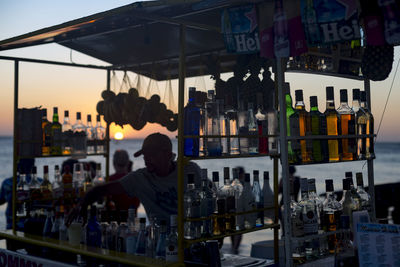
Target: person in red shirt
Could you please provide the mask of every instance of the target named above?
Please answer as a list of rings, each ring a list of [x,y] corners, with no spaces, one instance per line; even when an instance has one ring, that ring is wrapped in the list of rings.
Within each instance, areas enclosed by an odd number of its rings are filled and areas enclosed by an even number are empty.
[[[132,171],[132,167],[133,163],[129,159],[128,154],[126,150],[116,150],[113,156],[113,164],[115,171],[115,173],[109,176],[109,182],[121,179],[123,177]],[[140,204],[140,200],[136,197],[129,197],[125,192],[121,192],[121,194],[115,195],[110,195],[109,198],[115,203],[116,209],[122,211],[122,210],[127,211],[128,209],[133,207],[137,210]]]

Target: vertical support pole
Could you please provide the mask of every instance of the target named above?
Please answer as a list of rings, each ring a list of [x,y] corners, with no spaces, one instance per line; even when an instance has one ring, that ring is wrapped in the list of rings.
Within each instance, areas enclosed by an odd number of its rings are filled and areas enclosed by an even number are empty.
[[[181,24],[180,27],[180,47],[179,70],[179,76],[178,111],[178,255],[179,261],[183,266],[184,260],[184,240],[183,236],[184,224],[184,209],[183,205],[184,179],[184,140],[183,135],[184,123],[183,118],[184,106],[184,90],[185,86],[186,66],[185,45],[186,47],[186,30],[185,25]]]
[[[16,231],[16,203],[17,199],[16,197],[17,177],[17,163],[18,159],[17,146],[17,136],[18,128],[17,130],[18,108],[18,102],[19,80],[19,61],[15,59],[14,64],[14,111],[13,140],[13,173],[12,196],[12,228],[14,235]]]
[[[284,87],[284,59],[280,58],[276,58],[276,80],[278,87],[278,91],[280,107],[279,119],[280,123],[280,141],[281,157],[282,171],[283,193],[282,195],[284,204],[284,212],[282,218],[284,234],[285,248],[285,257],[286,261],[285,266],[292,266],[291,247],[290,239],[291,235],[290,211],[290,197],[288,167],[289,167],[288,160],[287,128],[286,117],[286,105]]]
[[[106,180],[108,183],[109,178],[110,164],[110,125],[107,121],[106,130],[106,171],[105,169],[106,175]],[[111,86],[110,85],[111,70],[109,69],[107,69],[107,85],[106,90],[109,91],[110,91]]]
[[[274,223],[277,224],[279,223],[279,212],[280,208],[278,199],[279,187],[279,160],[280,159],[275,156],[273,159],[274,191],[274,207],[275,205],[274,214]],[[279,266],[279,255],[280,251],[279,244],[279,230],[278,228],[274,228],[274,259],[275,265]],[[278,96],[279,92],[277,84],[277,82],[275,82],[274,105],[275,110],[279,110],[279,103]],[[275,74],[274,80],[277,81],[277,77]]]
[[[368,159],[367,161],[368,177],[368,193],[370,194],[372,202],[371,205],[371,210],[372,216],[371,220],[374,222],[376,220],[375,197],[374,176],[374,174],[373,159]],[[365,78],[364,83],[364,87],[366,94],[367,99],[367,104],[372,114],[371,100],[370,89],[370,80]],[[375,145],[374,142],[375,142],[375,138],[371,138],[372,142],[371,141],[371,145]],[[370,133],[373,134],[375,133]]]

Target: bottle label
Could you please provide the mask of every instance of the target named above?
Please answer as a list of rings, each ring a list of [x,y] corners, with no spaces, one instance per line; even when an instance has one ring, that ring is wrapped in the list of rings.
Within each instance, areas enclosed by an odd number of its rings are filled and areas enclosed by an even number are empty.
[[[174,244],[168,244],[166,248],[166,262],[174,262],[178,261],[178,250],[176,245]]]
[[[308,210],[306,214],[303,214],[304,228],[304,233],[305,235],[314,234],[318,233],[318,220],[316,212],[312,210]]]

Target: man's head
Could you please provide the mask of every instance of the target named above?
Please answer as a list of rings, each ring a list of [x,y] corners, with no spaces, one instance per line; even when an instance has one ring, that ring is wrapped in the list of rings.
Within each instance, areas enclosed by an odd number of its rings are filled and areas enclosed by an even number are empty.
[[[128,154],[126,150],[116,150],[113,156],[113,164],[116,172],[119,173],[124,173],[128,172],[129,163],[130,163]]]
[[[165,176],[169,174],[171,170],[172,163],[173,157],[172,149],[172,145],[171,141],[169,137],[163,134],[159,133],[153,133],[146,137],[143,142],[141,150],[137,151],[134,155],[134,157],[138,157],[143,154],[146,167],[149,172],[153,172],[159,176]]]

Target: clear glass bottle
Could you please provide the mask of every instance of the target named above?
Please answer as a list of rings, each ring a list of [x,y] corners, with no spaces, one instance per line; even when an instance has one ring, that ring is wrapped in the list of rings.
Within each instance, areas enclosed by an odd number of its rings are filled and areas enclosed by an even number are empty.
[[[255,137],[258,136],[258,129],[256,117],[255,117],[253,108],[253,103],[248,103],[248,133],[249,137],[248,138],[249,150],[249,154],[258,154],[258,149],[259,145],[258,142],[259,142],[258,138]]]
[[[333,180],[329,179],[325,180],[326,188],[326,197],[323,203],[322,218],[322,223],[323,227],[322,227],[325,232],[332,232],[338,230],[340,216],[342,212],[342,205],[337,201],[334,193],[334,189]],[[335,248],[337,243],[336,235],[331,235],[327,237],[328,241],[328,250],[331,254],[335,252]]]
[[[42,155],[50,155],[51,141],[51,123],[48,121],[47,116],[47,109],[42,109],[42,126],[41,124],[43,136],[42,147]]]
[[[321,113],[318,109],[318,103],[317,96],[310,96],[310,117],[311,135],[326,135],[326,119],[325,115]],[[312,139],[312,154],[314,162],[328,162],[329,160],[328,145],[328,141],[325,139]]]
[[[245,176],[243,188],[243,193],[241,194],[239,203],[240,211],[244,212],[245,211],[250,211],[255,209],[256,207],[255,202],[255,198],[253,194],[252,187],[250,183],[250,173],[245,173]],[[239,216],[240,221],[239,225],[243,224],[245,229],[250,229],[256,227],[256,224],[257,214],[253,213],[249,213],[251,214],[246,214]]]
[[[17,186],[17,198],[20,203],[18,204],[17,209],[17,216],[20,217],[25,217],[27,214],[26,206],[26,202],[24,202],[30,198],[30,189],[28,184],[26,181],[26,174],[22,172],[19,175],[19,180]]]
[[[97,210],[96,208],[93,204],[90,208],[90,213],[89,219],[86,225],[86,245],[100,248],[101,246],[102,240],[101,233],[102,235],[100,223],[97,220]]]
[[[316,207],[317,211],[318,221],[319,228],[321,228],[321,220],[322,210],[323,204],[322,206],[322,201],[319,197],[316,191],[315,177],[310,179],[308,179],[308,185],[309,195],[309,199],[310,199],[315,202]]]
[[[358,211],[359,209],[359,202],[358,200],[353,198],[350,185],[351,183],[349,178],[345,178],[344,180],[343,178],[343,195],[344,193],[342,200],[339,202],[342,204],[343,210],[343,215],[349,216],[350,218],[350,225],[352,225],[352,215],[353,211]]]
[[[102,164],[98,163],[96,165],[96,175],[92,182],[93,186],[94,186],[105,183],[105,180],[103,174],[102,176],[101,165]]]
[[[213,179],[213,197],[215,201],[215,207],[214,215],[224,214],[223,213],[225,212],[225,208],[226,202],[225,204],[225,199],[221,199],[219,193],[219,172],[215,171],[212,173]],[[224,231],[225,225],[224,218],[219,218],[213,215],[212,224],[213,235],[220,235],[226,231]],[[221,207],[223,207],[223,210],[221,210]]]
[[[63,155],[67,155],[71,154],[72,150],[71,145],[71,139],[73,135],[72,127],[70,123],[69,116],[69,112],[70,111],[66,110],[64,112],[64,118],[62,126],[62,153]]]
[[[271,155],[277,155],[278,153],[278,137],[270,135],[278,135],[278,113],[276,109],[275,109],[273,104],[273,106],[269,106],[266,111],[267,115],[268,127],[268,153]],[[274,99],[272,102],[275,103]]]
[[[202,169],[202,180],[201,189],[199,193],[200,199],[200,216],[203,217],[207,217],[211,216],[214,212],[215,208],[215,201],[213,197],[213,192],[209,186],[209,184],[207,176],[207,169]],[[211,218],[206,220],[202,220],[200,228],[202,238],[203,237],[210,237],[212,234],[212,222]]]
[[[338,128],[339,116],[336,110],[334,100],[334,88],[331,86],[326,86],[326,110],[324,113],[326,117],[327,127],[327,135],[336,136],[339,134]],[[339,144],[338,139],[328,139],[329,162],[336,162],[340,160],[339,153]]]
[[[87,145],[86,143],[87,149],[87,154],[95,154],[96,152],[96,138],[97,140],[96,134],[96,130],[94,126],[92,125],[91,116],[92,115],[88,114],[87,117],[86,133],[87,139]]]
[[[146,235],[147,237],[146,228],[146,218],[141,218],[139,219],[140,225],[138,236],[138,239],[136,243],[135,255],[144,256],[146,255],[146,251],[147,243],[146,245],[147,240]]]
[[[165,248],[166,254],[166,262],[171,263],[169,262],[174,262],[178,261],[178,243],[177,222],[177,215],[171,215],[170,218],[170,231],[166,240],[166,250]]]
[[[54,180],[52,184],[53,190],[54,191],[61,191],[63,190],[63,186],[60,172],[59,165],[55,165],[54,170]],[[57,196],[59,196],[58,194]]]
[[[233,179],[231,183],[232,188],[233,187],[235,194],[235,207],[236,211],[239,210],[239,205],[240,197],[243,191],[243,186],[240,180],[239,179],[239,168],[233,168],[232,171],[232,175]],[[241,226],[239,224],[238,216],[236,216],[235,221],[236,222],[235,229],[237,230],[241,229]]]
[[[127,234],[128,230],[128,226],[126,222],[122,220],[121,221],[118,228],[117,235],[117,251],[120,252],[127,252],[126,243]],[[125,218],[126,220],[126,216],[125,214]]]
[[[274,194],[270,186],[269,173],[268,171],[264,171],[263,176],[264,180],[262,192],[263,192],[264,203],[264,207],[273,207],[274,205]],[[275,217],[275,213],[274,209],[269,209],[271,210],[265,210],[264,213],[264,224],[270,224],[274,223]]]
[[[361,172],[357,172],[356,175],[357,188],[357,192],[360,197],[360,200],[361,210],[366,210],[369,214],[370,218],[372,218],[371,199],[370,195],[365,191],[364,186],[363,180],[363,176]]]
[[[198,190],[195,188],[194,179],[194,173],[188,173],[187,178],[187,188],[184,194],[184,210],[186,218],[196,218],[200,217],[200,198]],[[184,225],[184,239],[195,239],[201,237],[199,223],[197,222],[187,221]]]
[[[195,101],[196,87],[189,87],[188,102],[184,109],[184,135],[190,135],[199,136],[200,120],[200,108],[196,106]],[[200,156],[199,155],[199,137],[194,137],[192,138],[185,138],[184,143],[184,156],[196,157]]]
[[[304,236],[304,231],[303,210],[303,206],[296,202],[296,197],[294,191],[293,180],[290,180],[290,187],[289,185],[291,199],[290,204],[290,215],[291,231],[292,229],[291,235],[294,237],[300,237]],[[305,260],[305,253],[303,243],[299,243],[293,247],[292,256],[295,263],[303,263]]]
[[[86,144],[86,138],[87,140],[86,132],[86,128],[84,124],[82,123],[81,118],[81,113],[77,112],[76,116],[76,120],[75,124],[72,125],[73,134],[72,143],[72,153],[76,156],[82,156],[86,155],[86,149],[87,151]]]
[[[107,210],[103,209],[100,213],[101,221],[100,223],[102,235],[102,241],[101,248],[108,249],[108,229],[110,229],[109,227],[108,218],[109,218]],[[136,246],[136,242],[135,245],[133,248],[133,255],[135,252]]]
[[[268,154],[268,137],[263,137],[263,136],[268,134],[268,119],[266,111],[264,109],[263,101],[263,97],[262,93],[257,93],[257,104],[255,117],[257,122],[259,139],[258,140],[258,152],[261,154]]]
[[[295,112],[290,116],[290,120],[291,134],[294,136],[306,136],[311,134],[310,114],[305,110],[305,106],[303,100],[303,90],[296,90],[295,93],[296,97]],[[307,140],[302,139],[298,140],[292,140],[292,148],[294,152],[301,163],[310,163],[313,161],[312,156],[312,140],[306,139]]]
[[[135,255],[136,243],[138,237],[138,233],[136,229],[135,222],[135,213],[136,213],[135,209],[129,209],[128,212],[128,225],[127,223],[128,229],[126,237],[126,251],[128,254]]]
[[[219,121],[221,140],[222,154],[225,155],[229,155],[230,153],[230,144],[229,131],[230,133],[229,126],[229,121],[226,114],[224,104],[224,100],[222,99],[218,99],[216,100],[219,106]]]
[[[244,110],[244,105],[242,101],[239,102],[238,119],[238,132],[240,136],[239,139],[239,143],[240,153],[241,155],[245,155],[249,154],[249,138],[246,136],[249,135],[249,121],[248,110]]]
[[[214,90],[208,90],[208,100],[205,104],[206,128],[205,129],[206,135],[211,135],[220,136],[221,131],[220,130],[220,120],[219,103],[215,99]],[[220,137],[209,137],[205,139],[206,141],[207,156],[220,156],[222,152],[221,139]]]
[[[81,188],[83,192],[84,175],[83,164],[78,162],[79,163],[74,163],[73,168],[73,187],[75,195],[75,196],[79,196]]]
[[[59,230],[59,238],[57,238],[61,241],[67,241],[68,239],[68,229],[66,225],[67,215],[67,213],[64,213],[62,218],[61,216],[61,222]]]
[[[235,230],[236,223],[235,220],[235,216],[233,215],[228,214],[230,213],[234,213],[236,209],[235,204],[236,204],[235,197],[235,191],[231,184],[230,177],[230,172],[229,167],[224,167],[224,185],[220,187],[218,194],[218,201],[219,201],[223,199],[225,200],[225,208],[224,208],[226,216],[225,217],[225,231],[230,232],[236,231]],[[218,206],[219,211],[220,210],[220,206]]]
[[[40,187],[41,183],[38,181],[37,176],[37,167],[35,166],[32,167],[31,176],[31,180],[29,184],[30,191],[32,192],[33,190],[40,189]],[[48,169],[47,171],[47,179],[48,177]]]
[[[51,199],[52,195],[52,185],[49,180],[49,174],[48,165],[44,165],[43,168],[43,180],[41,184],[40,185],[40,191],[44,199]]]
[[[61,155],[62,153],[62,127],[60,123],[59,124],[58,108],[54,106],[53,111],[53,121],[51,124],[51,140],[52,138],[51,147],[51,154],[54,155]]]
[[[96,153],[101,154],[105,153],[106,151],[106,129],[102,126],[101,121],[100,115],[96,115],[96,124],[95,128],[96,136]]]
[[[48,210],[46,211],[45,212],[46,218],[42,233],[42,236],[45,237],[50,237],[51,235],[51,231],[53,224],[53,211]]]
[[[284,87],[285,91],[286,112],[287,131],[287,135],[288,137],[293,135],[293,133],[291,133],[290,122],[290,118],[294,113],[295,112],[293,108],[292,99],[290,92],[290,87],[289,83],[285,83]],[[298,162],[299,160],[297,156],[298,155],[294,153],[292,146],[293,146],[293,141],[288,141],[288,160],[290,164],[293,164]]]
[[[258,170],[254,170],[253,173],[253,183],[252,190],[254,197],[255,201],[255,205],[257,209],[262,209],[264,206],[264,202],[263,193],[260,186],[259,179],[259,172]],[[256,222],[256,226],[259,227],[263,226],[264,224],[264,212],[262,211],[258,211],[260,212],[257,212]]]
[[[340,89],[340,105],[337,111],[340,117],[340,123],[341,135],[355,135],[355,115],[352,109],[348,105],[348,100],[347,89]],[[341,141],[342,161],[350,161],[354,159],[354,155],[356,151],[355,143],[356,143],[355,138],[342,138]]]
[[[166,222],[165,220],[161,220],[160,223],[160,232],[157,243],[155,257],[157,259],[165,260],[166,258],[166,251],[167,233]]]
[[[239,143],[239,138],[237,137],[239,133],[238,122],[238,114],[237,110],[232,106],[234,105],[229,104],[229,101],[225,101],[225,112],[226,116],[227,124],[226,124],[229,129],[229,132],[226,132],[230,135],[229,142],[229,151],[230,155],[236,155],[240,154]]]
[[[364,112],[365,112],[366,117],[365,122],[366,122],[364,127],[360,122],[359,130],[358,128],[358,134],[364,133],[367,134],[374,134],[374,118],[368,106],[366,99],[366,93],[367,92],[363,91],[360,93],[361,99],[361,107]],[[374,149],[374,138],[372,137],[368,137],[367,139],[366,137],[364,142],[364,139],[362,144],[362,145],[366,160],[367,159],[373,159],[375,158]],[[362,129],[365,127],[365,130]],[[365,146],[364,143],[365,142]]]

